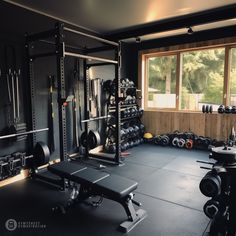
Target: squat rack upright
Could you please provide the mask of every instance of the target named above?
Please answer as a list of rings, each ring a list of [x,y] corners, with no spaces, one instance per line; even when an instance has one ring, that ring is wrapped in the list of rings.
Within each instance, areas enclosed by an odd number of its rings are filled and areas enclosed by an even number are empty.
[[[89,120],[88,101],[89,86],[88,85],[89,80],[88,71],[91,66],[108,65],[115,65],[115,79],[116,91],[115,93],[116,109],[115,115],[116,119],[116,152],[113,159],[100,155],[94,155],[89,153],[88,145],[86,145],[86,157],[92,156],[96,158],[112,162],[116,164],[120,164],[120,101],[120,78],[121,56],[121,42],[117,43],[100,37],[65,27],[63,23],[56,23],[55,28],[51,30],[46,31],[30,35],[26,35],[26,44],[25,44],[29,66],[29,74],[31,97],[31,123],[32,129],[35,129],[35,119],[34,96],[35,89],[34,82],[34,59],[51,56],[56,56],[57,78],[57,92],[58,94],[57,99],[58,105],[59,127],[60,158],[61,161],[67,160],[68,157],[67,146],[66,117],[66,109],[64,105],[67,97],[66,95],[65,78],[65,56],[74,57],[83,59],[83,70],[85,90],[84,93],[85,120]],[[95,40],[105,45],[109,45],[109,47],[105,46],[96,48],[91,48],[78,53],[70,50],[65,44],[65,35],[66,31],[75,35],[81,35]],[[30,51],[30,43],[43,40],[54,37],[55,51],[45,53],[31,54]],[[115,50],[115,60],[105,59],[107,58],[96,57],[88,55],[89,53],[103,51],[109,49]],[[94,60],[100,63],[88,64],[86,60]],[[85,126],[85,132],[88,134],[89,125],[86,121]],[[33,135],[32,146],[34,146],[36,141],[35,135]]]

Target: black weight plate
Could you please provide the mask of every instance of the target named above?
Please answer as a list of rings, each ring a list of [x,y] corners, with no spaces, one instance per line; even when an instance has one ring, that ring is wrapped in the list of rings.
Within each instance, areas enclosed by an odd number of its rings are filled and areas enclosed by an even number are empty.
[[[205,108],[205,112],[208,113],[209,111],[209,105],[206,105]]]
[[[81,145],[84,147],[88,146],[87,145],[87,136],[86,132],[84,132],[81,134],[80,141]]]
[[[212,113],[213,112],[213,108],[212,104],[209,108],[209,112]]]
[[[88,144],[90,149],[92,149],[100,145],[101,141],[100,134],[99,135],[98,131],[96,131],[90,130],[88,134]]]
[[[205,105],[202,105],[202,112],[205,113],[206,111]]]
[[[48,163],[49,163],[50,157],[50,151],[47,145],[43,142],[37,142],[36,146],[34,148],[34,154],[33,152],[34,159],[34,163],[36,167],[38,167],[42,165],[44,165]]]

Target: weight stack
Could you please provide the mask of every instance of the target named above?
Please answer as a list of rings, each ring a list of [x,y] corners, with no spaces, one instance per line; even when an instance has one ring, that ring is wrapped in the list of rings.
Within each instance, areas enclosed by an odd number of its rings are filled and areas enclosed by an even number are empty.
[[[27,127],[26,123],[20,123],[18,124],[14,124],[9,127],[9,134],[19,134],[23,133],[27,131]],[[21,135],[23,136],[18,136],[14,138],[14,141],[18,141],[16,142],[22,141],[27,139],[27,135]]]

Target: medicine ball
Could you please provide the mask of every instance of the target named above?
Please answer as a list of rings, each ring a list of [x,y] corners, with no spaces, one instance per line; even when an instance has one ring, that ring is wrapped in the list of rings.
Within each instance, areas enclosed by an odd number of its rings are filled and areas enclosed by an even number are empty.
[[[149,132],[145,133],[143,137],[146,139],[152,139],[153,137],[154,136],[150,133]]]

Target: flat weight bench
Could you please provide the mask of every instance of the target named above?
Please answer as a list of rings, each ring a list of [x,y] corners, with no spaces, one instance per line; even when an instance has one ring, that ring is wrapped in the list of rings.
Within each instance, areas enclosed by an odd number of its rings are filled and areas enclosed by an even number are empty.
[[[147,216],[146,212],[142,209],[135,211],[133,203],[141,207],[141,204],[133,200],[133,196],[132,192],[138,187],[138,183],[132,180],[116,175],[111,175],[105,172],[82,166],[81,165],[66,161],[58,163],[48,166],[48,170],[54,174],[80,185],[79,191],[73,191],[77,195],[74,194],[69,200],[67,206],[71,206],[77,203],[80,203],[92,196],[100,196],[109,199],[113,200],[121,204],[124,208],[129,219],[121,224],[119,229],[126,233],[133,229],[133,228]]]

